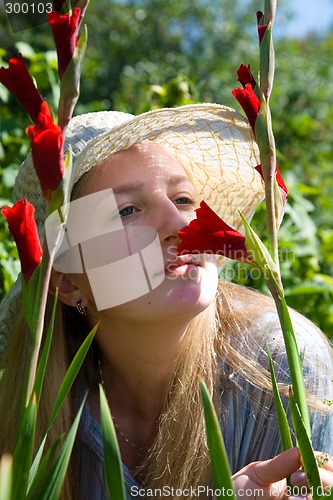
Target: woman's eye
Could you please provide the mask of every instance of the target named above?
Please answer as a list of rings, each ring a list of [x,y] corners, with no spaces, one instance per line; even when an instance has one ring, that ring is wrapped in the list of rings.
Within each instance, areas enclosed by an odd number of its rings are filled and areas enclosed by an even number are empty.
[[[183,196],[185,197],[180,197],[175,200],[174,202],[175,204],[184,205],[190,204],[191,205],[195,202],[189,197]]]
[[[124,208],[119,211],[120,216],[125,217],[131,215],[135,212],[135,207],[131,206],[129,206]]]

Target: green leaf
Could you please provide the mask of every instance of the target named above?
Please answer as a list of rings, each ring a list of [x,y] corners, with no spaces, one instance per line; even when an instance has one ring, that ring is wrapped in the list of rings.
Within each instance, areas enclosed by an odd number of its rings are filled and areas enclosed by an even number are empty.
[[[18,172],[18,168],[17,164],[11,164],[7,166],[6,167],[2,174],[2,182],[4,187],[9,188],[13,188],[14,186],[16,177]]]
[[[216,498],[223,498],[225,497],[222,492],[227,492],[228,499],[235,500],[236,496],[234,492],[233,485],[231,478],[231,472],[217,416],[207,389],[205,382],[200,380],[200,386],[203,404],[207,435],[207,439],[211,461],[214,485],[217,490],[221,490],[221,495],[216,495]]]
[[[29,478],[28,491],[28,500],[34,498],[34,492],[36,489],[43,476],[46,472],[54,458],[56,452],[64,438],[64,436],[61,436],[47,451],[41,463],[41,459],[42,455],[44,449],[45,443],[47,437],[46,435],[40,447],[30,470]]]
[[[286,295],[310,294],[318,294],[322,295],[327,294],[333,294],[333,278],[329,276],[326,276],[322,274],[318,274],[313,277],[312,281],[306,281],[299,285],[288,288],[285,292]]]
[[[262,271],[266,279],[270,279],[271,273],[267,271],[270,270],[276,277],[278,274],[278,267],[274,262],[269,252],[254,230],[251,227],[241,212],[240,214],[244,223],[245,233],[245,243],[246,247],[254,261]]]
[[[92,330],[80,347],[67,371],[58,393],[57,397],[48,425],[47,431],[41,444],[36,456],[30,472],[29,485],[33,482],[38,471],[39,464],[43,453],[48,431],[55,419],[61,406],[69,391],[75,379],[90,346],[96,332],[98,325],[96,325]],[[47,355],[46,352],[48,349],[46,345],[48,341],[48,336],[43,351],[42,358]],[[53,321],[51,317],[50,327]],[[54,309],[56,302],[56,297],[54,303]],[[44,368],[38,368],[42,371]],[[47,362],[46,358],[43,362]],[[39,378],[42,375],[38,375]]]
[[[86,399],[87,396],[85,396],[71,428],[59,453],[57,458],[48,472],[44,479],[40,484],[37,491],[33,496],[34,500],[58,500],[60,496],[68,466],[77,431],[80,421],[81,416]]]
[[[268,346],[267,347],[267,351],[270,371],[272,383],[275,406],[277,414],[278,419],[281,442],[283,451],[293,447],[293,444],[290,432],[288,420],[281,399],[280,394],[278,390],[277,383],[275,375],[273,362],[271,356]]]
[[[58,295],[58,289],[56,289],[50,321],[47,332],[43,349],[38,366],[36,374],[34,389],[36,394],[37,400],[39,403],[46,369],[47,362],[51,345],[52,336],[53,332],[55,315]]]
[[[100,402],[101,425],[104,456],[104,464],[107,487],[109,498],[113,500],[126,500],[126,497],[124,481],[122,470],[122,464],[119,447],[113,422],[110,412],[109,406],[102,385],[99,386]]]
[[[5,454],[1,457],[0,466],[0,500],[12,500],[12,461],[12,456]]]
[[[298,406],[295,399],[294,395],[291,390],[290,397],[291,414],[299,448],[302,459],[303,468],[305,470],[311,491],[313,500],[317,500],[321,497],[320,493],[323,491],[317,463],[309,437],[306,429]]]
[[[64,206],[66,207],[70,200],[70,182],[72,171],[72,150],[70,146],[64,159],[65,171],[64,176],[58,186],[56,191],[54,192],[50,203],[48,207],[48,215],[57,210],[58,210],[60,217],[62,221],[65,219]]]
[[[24,278],[23,274],[21,274],[22,290],[22,299],[24,311],[24,315],[29,329],[29,331],[32,336],[32,342],[34,346],[35,340],[35,334],[37,323],[37,319],[35,315],[36,307],[36,302],[39,307],[40,299],[40,294],[38,295],[40,288],[41,272],[42,265],[40,262],[29,279],[28,285]]]
[[[33,299],[32,315],[33,327],[33,331],[36,332],[37,328],[40,310],[41,304],[41,297],[43,290],[43,285],[47,268],[49,263],[48,257],[44,255],[40,263],[34,272],[28,283],[28,291],[30,295]],[[35,272],[36,274],[36,281],[32,281],[34,277]]]
[[[40,463],[43,455],[45,444],[46,444],[47,434],[46,434],[43,439],[42,443],[40,445],[36,455],[30,468],[29,475],[28,486],[27,491],[28,489],[28,493],[30,493],[32,485],[32,484],[35,480],[36,476],[39,475],[40,467]]]
[[[250,252],[253,259],[261,269],[273,295],[277,309],[282,329],[286,350],[291,379],[296,400],[299,407],[309,436],[311,437],[311,431],[309,415],[307,405],[306,392],[299,352],[290,315],[285,298],[276,278],[279,274],[275,265],[268,251],[255,232],[250,226],[241,213],[245,229],[246,238],[245,243]]]
[[[278,294],[278,300],[275,300],[276,305],[282,329],[287,356],[290,374],[295,400],[301,413],[303,421],[309,437],[311,440],[311,430],[309,413],[307,403],[306,391],[301,361],[296,339],[288,307],[282,291],[272,273],[272,279]]]
[[[23,55],[21,56],[28,58],[28,59],[35,55],[35,53],[34,49],[30,45],[26,43],[21,41],[17,41],[15,44],[16,47],[18,51],[19,52]]]
[[[268,130],[269,125],[268,120],[268,114],[267,104],[265,98],[262,98],[261,103],[260,109],[255,123],[255,134],[258,145],[259,146],[261,163],[264,159],[268,157],[270,152],[270,140]]]
[[[260,90],[264,95],[266,100],[268,100],[272,90],[274,77],[275,60],[273,43],[272,36],[272,24],[273,23],[269,22],[266,29],[260,45]]]
[[[26,495],[30,466],[31,466],[34,442],[37,408],[37,403],[35,394],[33,394],[23,414],[23,417],[19,425],[18,436],[13,455],[13,491],[12,500],[22,500]]]
[[[78,372],[79,371],[97,330],[98,323],[92,330],[86,338],[80,347],[67,371],[58,393],[56,401],[49,421],[48,428],[49,429],[53,422],[76,377]]]

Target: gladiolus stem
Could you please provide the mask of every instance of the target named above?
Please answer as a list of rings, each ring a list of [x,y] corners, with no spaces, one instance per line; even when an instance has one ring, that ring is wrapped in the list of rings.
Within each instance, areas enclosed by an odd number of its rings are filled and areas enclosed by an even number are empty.
[[[278,224],[275,197],[275,191],[274,187],[276,171],[276,155],[274,135],[272,130],[271,117],[269,106],[263,97],[259,113],[256,122],[255,130],[260,153],[261,164],[265,187],[266,219],[267,235],[270,253],[275,264],[279,268],[278,241]],[[278,284],[281,286],[281,279]]]
[[[276,164],[276,157],[275,142],[271,122],[271,116],[268,103],[266,108],[267,120],[267,131],[269,147],[267,148],[267,152],[262,159],[262,169],[264,173],[265,181],[266,212],[266,219],[268,238],[270,250],[273,259],[276,264],[279,265],[278,245],[278,226],[275,208],[275,192],[274,187]]]
[[[283,334],[290,374],[295,400],[297,403],[308,435],[311,439],[311,430],[309,414],[307,404],[305,384],[302,370],[302,366],[295,336],[288,308],[285,301],[282,290],[272,274],[270,279],[266,281],[275,303],[279,318]]]
[[[276,0],[265,0],[265,6],[264,13],[265,21],[264,19],[265,24],[268,24],[270,21],[273,25],[276,13]]]
[[[40,301],[40,305],[38,313],[37,324],[30,362],[30,368],[28,378],[26,400],[26,405],[28,405],[33,392],[36,374],[39,355],[44,327],[44,320],[47,301],[50,278],[53,262],[53,258],[49,256],[48,249],[45,237],[44,236],[43,245],[43,257],[40,271],[43,280]]]
[[[265,182],[266,210],[267,238],[268,236],[269,247],[272,257],[277,266],[279,265],[278,244],[278,238],[277,223],[275,214],[274,203],[274,175],[269,175],[268,179]]]

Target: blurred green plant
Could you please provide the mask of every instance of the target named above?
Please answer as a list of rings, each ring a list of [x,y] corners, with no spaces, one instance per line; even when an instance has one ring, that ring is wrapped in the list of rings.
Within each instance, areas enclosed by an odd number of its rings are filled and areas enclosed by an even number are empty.
[[[30,146],[28,137],[25,133],[25,128],[31,124],[26,113],[15,99],[4,86],[0,84],[0,208],[12,204],[12,192],[19,165],[28,154]],[[17,41],[16,46],[28,63],[30,70],[38,82],[38,86],[42,94],[47,96],[48,102],[52,103],[55,107],[59,96],[59,87],[57,81],[57,62],[56,51],[50,51],[43,53],[36,53],[27,43]],[[18,274],[20,267],[16,246],[9,231],[5,219],[1,216],[0,221],[0,298],[4,297],[10,289]],[[4,66],[9,57],[9,53],[3,49],[0,49],[0,66]]]
[[[252,13],[256,10],[255,2],[248,1],[246,9],[240,7],[239,0],[212,1],[208,4],[195,0],[190,8],[189,2],[147,0],[133,3],[129,1],[103,0],[91,4],[87,23],[92,27],[88,52],[84,63],[80,102],[77,106],[78,113],[103,109],[117,109],[133,113],[142,112],[154,107],[179,105],[203,101],[219,102],[234,107],[238,106],[231,94],[239,60],[249,63],[256,74],[257,44]],[[333,160],[331,143],[333,112],[330,102],[333,91],[333,68],[331,61],[333,46],[333,33],[328,33],[325,38],[313,37],[297,40],[275,38],[275,49],[278,65],[274,88],[270,101],[274,133],[278,147],[278,164],[289,188],[290,194],[285,217],[280,233],[281,270],[288,304],[304,313],[329,336],[333,337],[333,229],[331,212]],[[0,49],[0,65],[19,49],[29,64],[42,94],[52,104],[57,101],[56,55],[46,25],[12,35],[4,14],[0,12],[0,45],[7,49]],[[2,87],[0,97],[0,205],[6,204],[10,198],[15,172],[29,149],[23,130],[29,123],[19,106]],[[6,294],[18,270],[15,248],[2,221],[0,221],[0,298]],[[229,263],[223,274],[238,282],[265,291],[264,282],[244,265]],[[264,211],[261,216],[255,216],[259,234],[264,235]],[[105,9],[113,15],[104,16]]]

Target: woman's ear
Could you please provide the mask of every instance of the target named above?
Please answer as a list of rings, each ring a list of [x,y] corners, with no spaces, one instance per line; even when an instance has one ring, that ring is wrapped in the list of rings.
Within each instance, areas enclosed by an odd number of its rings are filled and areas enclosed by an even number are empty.
[[[69,306],[76,307],[78,301],[80,300],[83,308],[87,307],[88,301],[87,296],[80,291],[70,280],[68,276],[52,269],[49,287],[49,291],[53,296],[58,288],[58,297],[60,301]]]

